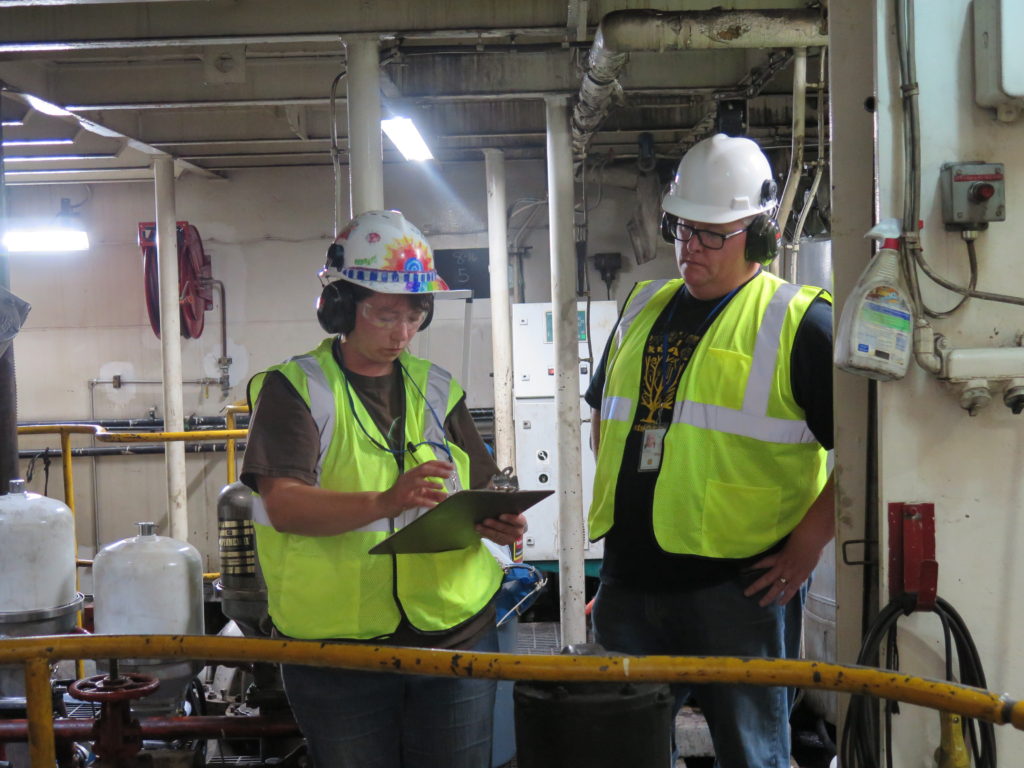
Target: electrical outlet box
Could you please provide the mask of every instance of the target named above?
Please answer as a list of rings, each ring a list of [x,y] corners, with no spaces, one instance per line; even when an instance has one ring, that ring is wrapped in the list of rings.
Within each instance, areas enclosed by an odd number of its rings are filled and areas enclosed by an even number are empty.
[[[1005,195],[1004,166],[999,163],[969,162],[946,163],[940,169],[940,183],[943,218],[947,229],[966,230],[986,229],[989,221],[1005,221]]]
[[[995,108],[997,119],[1004,121],[1015,121],[1024,111],[1024,47],[1020,43],[1021,32],[1024,28],[1024,4],[1019,0],[973,0],[975,100],[980,106]]]

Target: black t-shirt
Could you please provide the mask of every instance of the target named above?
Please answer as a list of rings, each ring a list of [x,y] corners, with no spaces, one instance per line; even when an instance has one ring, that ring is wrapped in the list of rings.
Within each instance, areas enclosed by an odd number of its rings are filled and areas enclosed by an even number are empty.
[[[729,580],[764,555],[782,548],[783,540],[759,555],[744,559],[720,559],[668,553],[660,548],[654,536],[651,511],[658,472],[638,472],[645,426],[669,428],[677,385],[685,368],[707,329],[732,296],[706,300],[695,299],[683,286],[654,323],[645,348],[643,365],[649,381],[653,378],[658,395],[639,398],[636,420],[627,437],[616,490],[614,524],[605,537],[601,581],[656,591],[680,591],[689,587],[708,586]],[[817,440],[828,450],[833,444],[832,375],[832,306],[821,296],[812,303],[797,330],[790,366],[791,384],[797,404],[805,411],[807,424]],[[600,410],[608,347],[596,369],[584,399],[592,408]]]

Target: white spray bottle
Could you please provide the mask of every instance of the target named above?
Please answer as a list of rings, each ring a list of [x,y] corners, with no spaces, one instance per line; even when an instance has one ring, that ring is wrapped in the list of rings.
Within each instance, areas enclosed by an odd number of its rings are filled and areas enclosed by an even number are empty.
[[[864,237],[882,241],[882,247],[864,270],[845,303],[834,345],[834,362],[840,369],[879,380],[901,379],[907,372],[912,352],[913,310],[900,268],[899,255],[900,221],[887,218],[871,229]]]

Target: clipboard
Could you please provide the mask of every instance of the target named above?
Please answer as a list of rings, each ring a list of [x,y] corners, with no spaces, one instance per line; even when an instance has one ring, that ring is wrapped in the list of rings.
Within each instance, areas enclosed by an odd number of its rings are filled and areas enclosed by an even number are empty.
[[[396,554],[435,553],[462,549],[476,543],[481,539],[474,527],[478,522],[507,513],[521,513],[552,494],[553,490],[507,491],[491,490],[463,490],[451,495],[409,524],[369,549],[369,554]]]

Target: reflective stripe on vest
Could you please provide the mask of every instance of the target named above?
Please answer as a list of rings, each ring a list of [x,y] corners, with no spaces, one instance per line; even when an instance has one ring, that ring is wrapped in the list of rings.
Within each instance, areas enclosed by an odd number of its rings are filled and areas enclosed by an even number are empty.
[[[751,369],[747,380],[742,410],[689,401],[676,401],[673,412],[673,422],[774,443],[811,443],[817,440],[804,421],[772,418],[766,414],[779,352],[782,329],[790,303],[798,293],[801,286],[785,283],[778,287],[763,316],[756,338]]]

